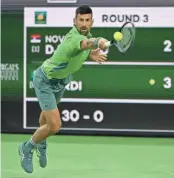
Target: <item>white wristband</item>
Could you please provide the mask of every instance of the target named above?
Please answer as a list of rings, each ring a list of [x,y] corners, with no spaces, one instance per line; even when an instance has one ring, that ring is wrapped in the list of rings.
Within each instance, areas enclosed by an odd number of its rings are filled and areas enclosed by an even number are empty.
[[[109,41],[105,43],[106,47],[109,47],[111,44],[111,42]]]

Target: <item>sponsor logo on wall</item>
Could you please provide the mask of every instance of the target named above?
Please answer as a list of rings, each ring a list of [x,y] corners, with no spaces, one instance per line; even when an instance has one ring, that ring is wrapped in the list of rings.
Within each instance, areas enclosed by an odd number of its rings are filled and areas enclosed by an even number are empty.
[[[19,64],[17,63],[2,63],[0,64],[1,68],[0,75],[1,76],[1,80],[12,81],[19,80]]]
[[[46,24],[47,22],[47,12],[45,11],[35,11],[35,24]]]

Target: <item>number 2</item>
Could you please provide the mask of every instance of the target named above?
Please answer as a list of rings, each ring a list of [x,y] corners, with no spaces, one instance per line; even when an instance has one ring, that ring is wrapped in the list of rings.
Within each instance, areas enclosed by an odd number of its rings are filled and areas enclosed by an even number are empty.
[[[165,45],[164,50],[164,52],[171,52],[172,51],[171,46],[172,46],[172,42],[169,40],[165,40],[163,44]]]

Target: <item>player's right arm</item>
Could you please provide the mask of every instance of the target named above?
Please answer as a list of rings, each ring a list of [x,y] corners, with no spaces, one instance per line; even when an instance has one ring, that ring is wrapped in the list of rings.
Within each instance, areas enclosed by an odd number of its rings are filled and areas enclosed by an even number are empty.
[[[81,49],[85,50],[86,49],[94,49],[99,48],[104,51],[108,48],[107,47],[105,44],[108,40],[107,40],[103,38],[92,38],[88,39],[82,40],[80,45]]]

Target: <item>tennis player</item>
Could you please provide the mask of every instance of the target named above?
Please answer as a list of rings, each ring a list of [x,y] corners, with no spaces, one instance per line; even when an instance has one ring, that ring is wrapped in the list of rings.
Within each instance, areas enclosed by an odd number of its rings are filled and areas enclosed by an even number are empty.
[[[42,64],[36,71],[33,80],[35,91],[37,97],[42,111],[39,120],[40,126],[35,132],[29,140],[20,144],[18,149],[21,160],[21,165],[24,170],[28,173],[33,173],[33,162],[32,164],[33,151],[36,150],[37,155],[39,159],[40,167],[45,168],[47,164],[46,150],[47,146],[46,139],[50,136],[57,133],[60,129],[62,125],[59,111],[57,105],[62,97],[64,93],[66,85],[71,82],[72,78],[72,74],[80,69],[84,61],[88,59],[101,63],[107,60],[107,56],[105,54],[101,54],[100,50],[106,51],[107,47],[105,44],[108,40],[100,37],[96,38],[92,38],[90,31],[93,24],[92,9],[88,6],[84,5],[76,8],[76,15],[74,19],[74,26],[65,37],[64,41],[58,46],[53,55]]]

